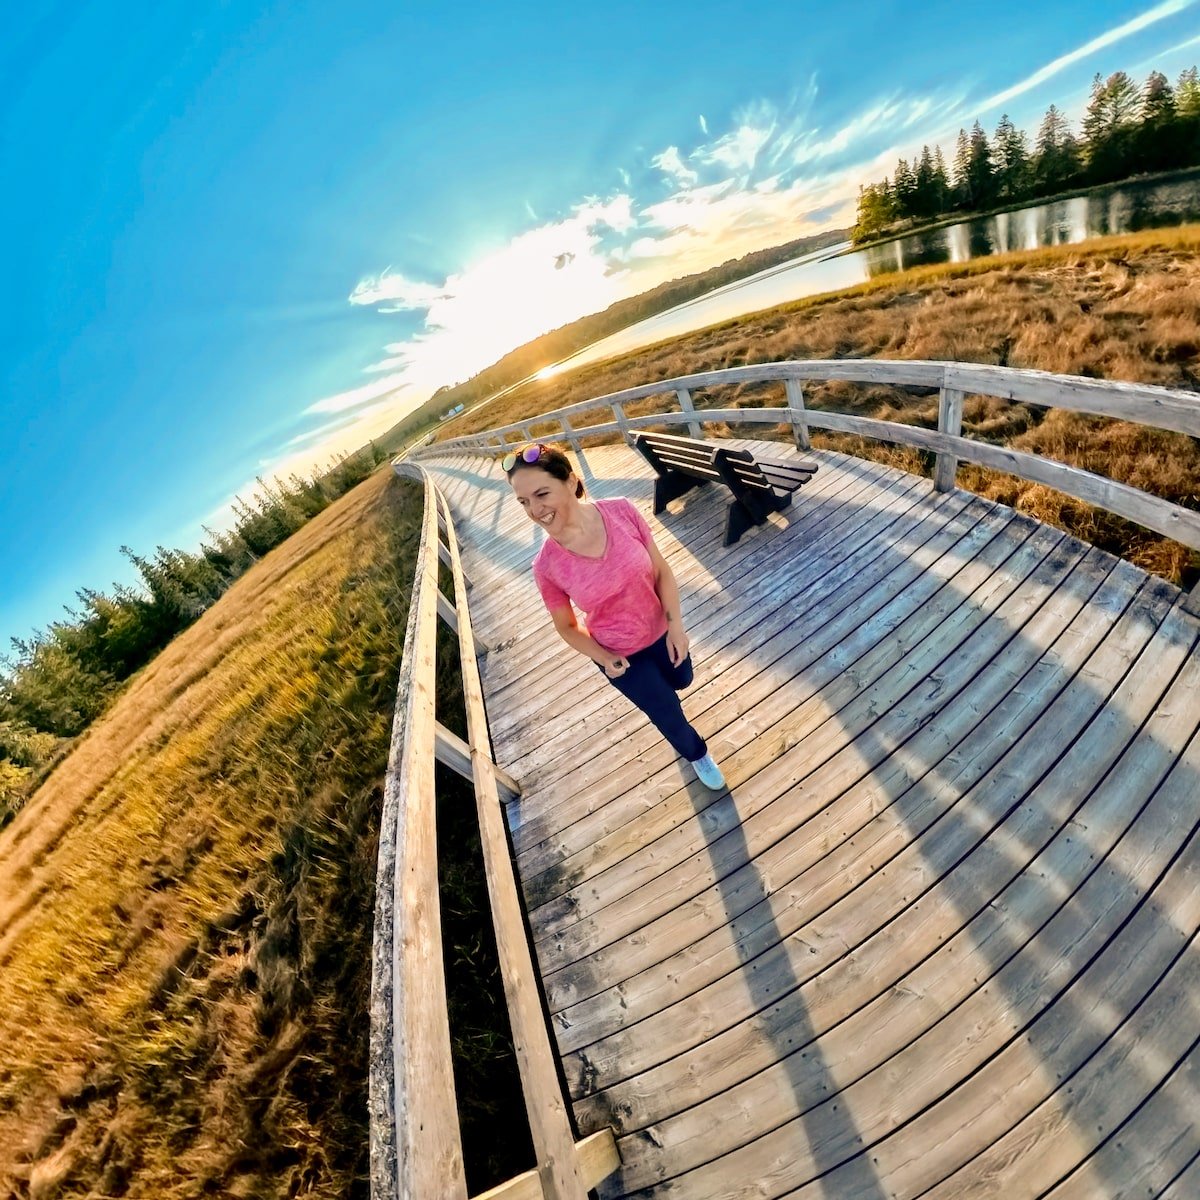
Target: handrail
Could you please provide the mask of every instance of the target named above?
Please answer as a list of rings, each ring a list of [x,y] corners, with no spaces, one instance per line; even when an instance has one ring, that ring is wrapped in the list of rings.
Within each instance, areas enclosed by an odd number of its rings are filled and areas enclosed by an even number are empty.
[[[493,763],[464,574],[449,506],[428,475],[416,464],[400,463],[396,472],[416,477],[424,485],[424,514],[399,685],[381,822],[371,1006],[370,1103],[372,1200],[467,1199],[453,1084],[438,901],[433,763],[436,757],[473,779],[499,959],[538,1167],[485,1193],[491,1200],[577,1200],[620,1165],[611,1129],[576,1142],[560,1085],[523,918],[501,810],[501,791],[519,794],[519,784]],[[464,744],[436,721],[434,662],[436,623],[439,616],[458,634],[469,739]],[[437,587],[438,558],[450,565],[456,602],[452,607]]]
[[[702,436],[701,421],[790,424],[797,447],[810,449],[809,430],[814,427],[907,445],[937,453],[933,484],[938,491],[954,490],[959,461],[968,461],[1048,486],[1165,535],[1193,549],[1200,549],[1200,513],[1098,474],[1046,458],[981,441],[962,435],[963,400],[967,394],[980,394],[1045,407],[1059,407],[1200,437],[1200,394],[1157,387],[972,363],[850,359],[777,362],[722,369],[657,381],[586,400],[513,423],[423,447],[410,455],[410,462],[462,449],[492,452],[508,444],[512,434],[532,440],[532,425],[558,422],[560,432],[540,435],[546,440],[568,441],[578,453],[583,437],[617,432],[628,440],[636,429],[656,425],[687,425],[693,436]],[[939,388],[939,430],[804,407],[802,384],[807,379]],[[772,381],[785,382],[785,403],[760,408],[695,410],[692,389]],[[625,414],[626,404],[658,395],[673,396],[678,406],[636,418]],[[571,419],[604,408],[611,410],[613,421],[580,427]],[[1189,597],[1189,607],[1200,603],[1200,583]]]
[[[369,1088],[372,1196],[377,1200],[422,1200],[426,1197],[467,1198],[453,1076],[443,963],[438,887],[434,777],[437,556],[437,523],[432,481],[426,478],[424,515],[405,639],[382,806],[372,971]]]

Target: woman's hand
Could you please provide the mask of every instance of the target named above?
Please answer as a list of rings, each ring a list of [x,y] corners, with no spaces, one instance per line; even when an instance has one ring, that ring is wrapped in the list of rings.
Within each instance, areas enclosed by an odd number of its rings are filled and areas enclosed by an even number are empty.
[[[608,678],[616,678],[625,673],[629,665],[628,659],[622,656],[615,656],[604,659],[603,668]]]
[[[688,655],[690,644],[689,638],[681,624],[675,623],[668,625],[666,646],[669,658],[673,666],[678,666],[684,662]]]

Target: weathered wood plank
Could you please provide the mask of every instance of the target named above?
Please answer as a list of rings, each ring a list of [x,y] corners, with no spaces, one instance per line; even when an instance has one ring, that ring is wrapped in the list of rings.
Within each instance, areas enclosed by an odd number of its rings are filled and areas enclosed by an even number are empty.
[[[781,909],[778,927],[787,944],[789,967],[779,963],[773,978],[761,977],[756,983],[757,999],[765,1005],[784,999],[797,980],[817,979],[847,951],[884,933],[902,954],[912,954],[922,945],[948,944],[961,924],[946,924],[939,912],[906,891],[911,905],[896,918],[891,889],[912,879],[910,863],[949,863],[962,881],[961,897],[978,896],[980,905],[1003,888],[1021,866],[1000,845],[985,838],[988,816],[1036,851],[1067,820],[1091,780],[1104,776],[1120,746],[1108,725],[1095,719],[1105,700],[1091,689],[1067,689],[1019,745],[1006,750],[1000,769],[989,771],[961,797],[975,808],[971,821],[951,823],[928,848],[916,842],[890,862],[867,857],[841,886],[846,896],[823,901],[819,891],[813,894],[806,926]],[[697,994],[689,1003],[689,1013],[703,1032],[685,1043],[702,1047],[699,1058],[678,1058],[679,1068],[700,1077],[729,1078],[729,1064],[735,1064],[739,1078],[761,1062],[764,1046],[754,1026],[735,1026],[725,1016],[739,994],[735,976]],[[1138,612],[1119,622],[1115,637],[1105,640],[1096,665],[1123,675],[1132,654],[1142,666],[1137,687],[1153,689],[1155,668],[1171,641],[1164,634],[1147,650],[1148,628]],[[652,1052],[658,1016],[627,1032],[587,1048],[588,1079],[601,1086],[614,1067],[636,1068],[640,1060],[662,1059]],[[1019,770],[1028,761],[1030,773],[1043,779],[1031,801]],[[771,1020],[781,1037],[789,1023],[783,1010]],[[853,863],[830,863],[834,884]],[[925,878],[919,894],[929,893],[937,878]],[[1067,757],[1055,763],[1063,745],[1075,741]],[[1075,780],[1080,790],[1062,788],[1065,779]],[[674,1035],[674,1050],[681,1050],[679,1034]],[[1075,732],[1081,724],[1087,726],[1082,738]]]
[[[395,789],[397,813],[393,921],[393,1003],[392,1044],[394,1059],[397,1195],[404,1200],[436,1195],[467,1198],[453,1078],[443,963],[437,865],[434,783],[435,699],[435,644],[437,577],[437,519],[432,484],[426,480],[424,519],[397,708],[397,725],[404,731],[398,763],[389,766],[384,792]]]
[[[1030,1156],[1045,1156],[1041,1188],[1121,1175],[1111,1150],[1129,1129],[1166,1153],[1132,1157],[1128,1178],[1172,1187],[1198,1147],[1165,1131],[1185,1129],[1187,1044],[1172,1054],[1152,1021],[1138,1039],[1162,1049],[1155,1070],[1125,1089],[1121,1036],[1150,1004],[1171,1002],[1151,981],[1180,937],[1194,936],[1191,877],[1161,868],[1187,831],[1180,821],[1198,766],[1181,747],[1200,721],[1186,684],[1198,623],[1174,607],[1178,592],[1017,518],[964,520],[967,511],[1002,512],[988,502],[903,489],[888,470],[843,475],[840,456],[822,457],[822,471],[802,495],[821,498],[809,524],[787,518],[723,558],[714,554],[717,508],[703,494],[663,515],[659,543],[692,597],[698,680],[683,702],[728,768],[732,797],[700,792],[606,688],[547,647],[527,564],[535,545],[502,491],[473,488],[469,455],[461,476],[441,475],[479,578],[471,613],[504,649],[482,668],[486,703],[504,706],[498,758],[528,765],[533,786],[510,807],[540,955],[561,964],[544,976],[580,1128],[616,1125],[626,1162],[601,1195],[902,1194],[978,1177],[1007,1181],[997,1195],[1019,1196]],[[595,495],[626,493],[643,468],[623,446],[587,450]],[[1056,1068],[1092,1079],[1076,1113],[1101,1113],[1099,1130],[1057,1108]],[[552,682],[555,711],[585,710],[556,728],[521,683],[536,669]],[[959,603],[939,608],[938,595],[959,592]]]
[[[489,733],[456,534],[443,497],[437,496],[438,505],[443,507],[455,589],[462,678],[482,852],[509,1021],[535,1153],[541,1193],[548,1200],[585,1200],[590,1185],[584,1180],[547,1030],[501,810],[498,778],[490,754]]]
[[[988,617],[1018,590],[1018,585],[1044,561],[1060,538],[1037,531],[1018,548],[994,538],[995,554],[985,551],[962,567],[962,581],[939,594],[890,637],[888,648],[902,651],[895,664],[861,692],[853,675],[844,676],[847,691],[857,693],[834,722],[818,711],[819,726],[803,733],[787,728],[783,749],[804,742],[800,778],[808,774],[813,763],[823,763],[845,744],[847,731],[865,731],[885,712],[904,724],[927,703],[922,691],[940,691],[943,681],[925,679],[947,653],[986,625]],[[735,838],[717,839],[704,854],[693,854],[627,894],[618,895],[594,919],[585,914],[562,937],[557,930],[539,944],[539,956],[545,973],[612,943],[715,883],[738,861],[780,837],[781,823],[797,821],[801,809],[776,805],[759,820],[757,811],[744,815]],[[764,757],[776,748],[770,738],[761,738],[751,747]],[[985,660],[993,653],[985,638],[975,642],[976,655]],[[770,756],[795,773],[794,757],[780,759],[777,752]],[[763,763],[764,769],[774,772],[780,768]]]
[[[1003,744],[994,744],[980,721],[986,706],[975,716],[970,738],[961,744],[958,771],[940,771],[937,782],[912,778],[912,771],[893,766],[845,794],[845,829],[838,829],[831,820],[811,837],[812,851],[806,859],[799,856],[803,843],[794,838],[755,860],[755,869],[772,879],[774,893],[736,920],[736,957],[727,946],[729,931],[715,926],[704,939],[638,980],[638,987],[621,986],[622,1017],[633,1023],[649,1011],[682,1001],[690,992],[770,950],[773,938],[785,938],[802,926],[798,905],[820,911],[822,880],[832,900],[858,875],[854,863],[865,859],[878,871],[952,807],[956,799],[977,782],[1003,752]],[[1036,703],[1050,703],[1055,676],[1065,684],[1081,656],[1099,641],[1103,631],[1090,629],[1080,620],[1073,646],[1058,646],[1059,654],[1075,655],[1060,663],[1046,653],[1025,673],[1010,653],[1003,657],[1003,667],[971,697],[985,705],[997,693],[1005,698],[994,711],[1000,720],[1011,714],[1027,722],[1037,717]],[[864,978],[883,988],[900,975],[877,960],[871,968],[853,966],[863,958],[857,950],[847,959],[848,978],[818,995],[838,1005],[859,992]],[[646,1077],[610,1093],[604,1101],[627,1115],[627,1128],[642,1121],[640,1095],[676,1086],[665,1079],[659,1084]],[[563,1013],[571,1041],[581,1045],[588,1040],[586,1003]],[[931,723],[905,750],[905,761],[922,761],[922,738],[935,748],[942,735]],[[863,1035],[850,1034],[851,1044],[878,1046],[903,1023],[896,1021]],[[827,1026],[821,1010],[810,1000],[805,1003],[815,1030]],[[1036,678],[1035,701],[1010,699],[1016,689],[1030,689]],[[720,1066],[711,1062],[706,1072],[709,1084],[716,1087]],[[904,943],[910,949],[929,941],[910,932]],[[739,1069],[755,1065],[737,1054]],[[859,813],[872,819],[858,831]],[[841,1008],[837,1021],[847,1016]]]

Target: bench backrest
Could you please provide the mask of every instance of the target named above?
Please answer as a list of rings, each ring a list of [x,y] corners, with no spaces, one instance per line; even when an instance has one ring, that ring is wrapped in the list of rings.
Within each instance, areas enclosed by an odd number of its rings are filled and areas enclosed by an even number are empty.
[[[773,460],[757,460],[750,451],[725,449],[721,457],[726,469],[742,486],[768,490],[775,488],[792,491],[809,481],[816,470],[816,464],[807,462],[796,463]]]
[[[720,481],[723,477],[717,466],[718,457],[724,453],[722,448],[713,444],[674,435],[655,433],[642,433],[637,436],[636,445],[656,468],[682,471],[693,476]]]

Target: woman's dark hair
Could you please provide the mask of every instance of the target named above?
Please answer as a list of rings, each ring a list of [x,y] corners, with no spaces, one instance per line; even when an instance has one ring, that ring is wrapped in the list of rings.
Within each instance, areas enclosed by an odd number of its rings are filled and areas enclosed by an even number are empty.
[[[535,443],[515,453],[513,463],[505,471],[506,476],[510,481],[517,470],[522,468],[535,467],[543,470],[554,478],[566,482],[574,471],[570,461],[564,453],[551,446],[541,443]],[[540,452],[531,462],[523,456],[524,452],[534,448]],[[577,498],[583,498],[584,488],[582,481],[578,479],[575,494]]]

